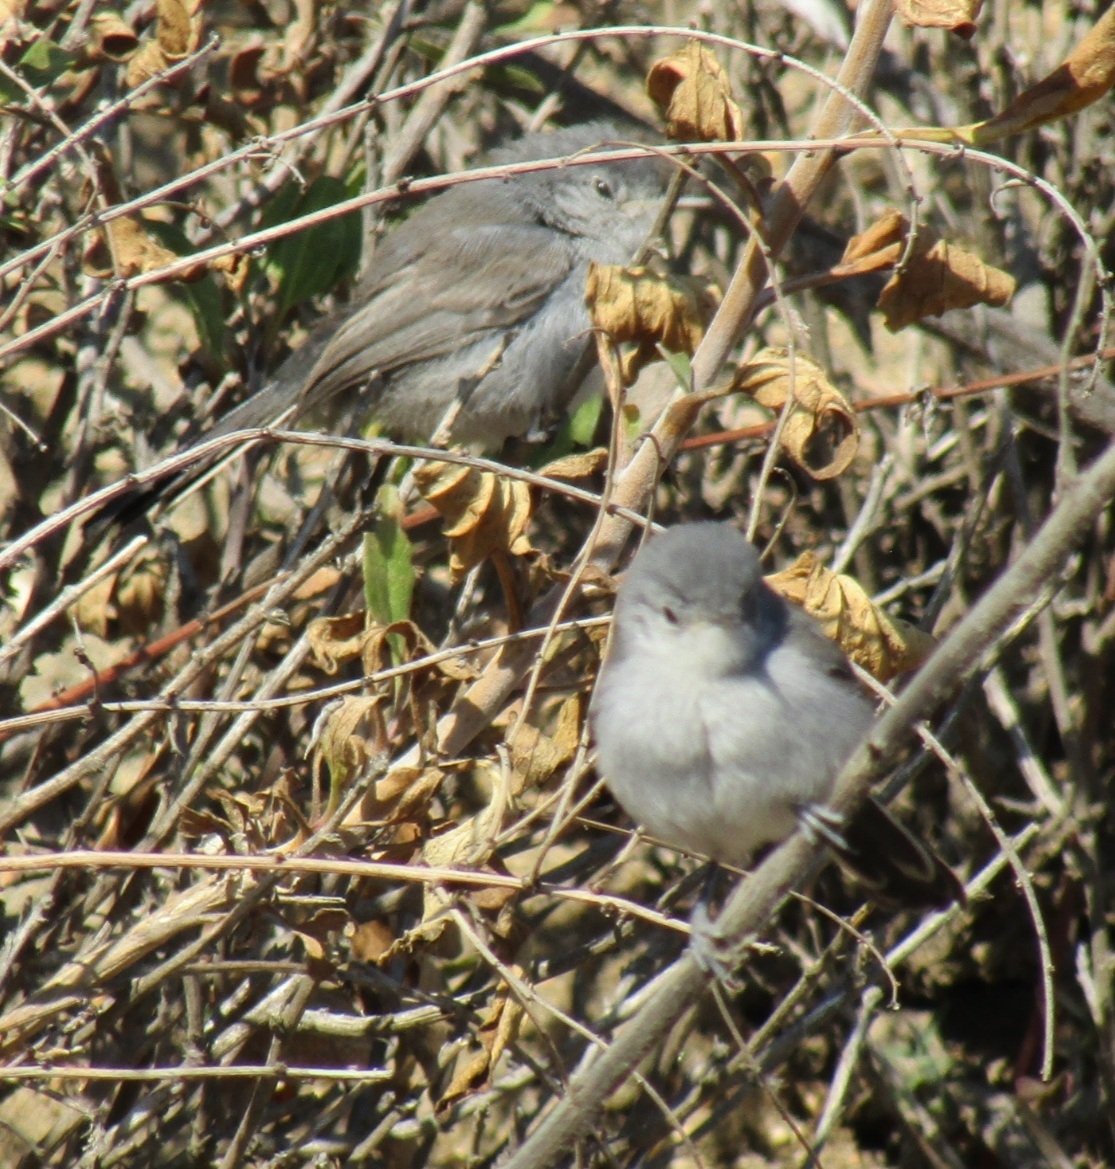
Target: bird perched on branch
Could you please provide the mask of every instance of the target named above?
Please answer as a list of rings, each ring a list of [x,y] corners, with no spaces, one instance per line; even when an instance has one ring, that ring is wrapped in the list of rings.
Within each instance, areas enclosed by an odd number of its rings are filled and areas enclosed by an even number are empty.
[[[209,438],[243,429],[347,417],[361,426],[373,420],[390,437],[426,442],[440,430],[453,441],[494,449],[508,437],[534,434],[558,418],[577,389],[572,377],[592,339],[584,294],[589,263],[630,263],[651,232],[663,199],[666,175],[653,157],[577,166],[576,156],[623,141],[625,135],[614,122],[596,121],[558,130],[531,133],[489,155],[486,165],[509,165],[554,158],[563,162],[530,173],[463,183],[436,195],[387,233],[349,302],[325,318],[270,382],[201,437]],[[125,504],[122,513],[135,513],[180,480],[172,480]]]
[[[956,875],[872,800],[844,827],[825,810],[839,772],[871,728],[875,713],[839,647],[822,633],[814,620],[764,584],[756,550],[728,523],[681,524],[650,540],[632,562],[618,593],[611,643],[590,706],[600,771],[617,800],[632,817],[660,840],[726,863],[744,864],[761,844],[785,840],[800,822],[834,846],[838,857],[882,899],[914,906],[942,906],[965,896]]]

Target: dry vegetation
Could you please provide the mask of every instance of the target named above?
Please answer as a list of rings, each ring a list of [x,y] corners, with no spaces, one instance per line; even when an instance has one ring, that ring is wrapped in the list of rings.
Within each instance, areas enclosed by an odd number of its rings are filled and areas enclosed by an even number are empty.
[[[467,168],[479,149],[549,116],[564,122],[627,111],[666,141],[644,83],[651,63],[685,47],[679,34],[607,36],[618,24],[695,18],[695,5],[284,2],[134,3],[118,18],[79,0],[1,3],[3,216],[0,688],[0,1050],[0,1165],[484,1165],[519,1149],[518,1168],[568,1162],[654,1166],[860,1165],[1098,1166],[1115,1162],[1114,862],[1115,544],[1109,498],[1115,412],[1104,291],[1115,205],[1110,98],[1035,127],[1022,118],[986,137],[988,151],[864,142],[835,160],[787,145],[846,129],[821,111],[839,69],[882,127],[959,126],[991,117],[1060,64],[1098,19],[1082,5],[999,4],[977,17],[974,38],[892,22],[881,57],[867,32],[845,53],[777,4],[707,2],[699,13],[742,107],[741,137],[768,142],[769,179],[748,155],[705,172],[769,233],[784,298],[754,302],[766,276],[747,265],[691,366],[699,392],[766,347],[793,345],[849,403],[803,451],[815,468],[856,427],[846,467],[818,478],[770,438],[778,391],[753,363],[734,391],[693,410],[628,415],[614,475],[595,456],[572,460],[541,481],[469,478],[468,499],[496,499],[454,549],[421,498],[398,503],[403,466],[373,453],[271,438],[152,526],[105,530],[69,507],[165,456],[264,379],[354,274],[361,240],[406,208],[397,183]],[[933,920],[872,908],[831,867],[818,874],[800,841],[765,862],[742,907],[761,945],[742,955],[738,987],[710,986],[682,953],[698,862],[643,839],[595,783],[584,720],[625,524],[610,518],[594,561],[572,576],[607,482],[616,499],[663,522],[715,515],[749,524],[775,570],[805,554],[849,576],[888,614],[950,643],[915,713],[933,741],[908,731],[895,806],[970,882],[970,904]],[[837,266],[849,239],[895,211],[1016,280],[1011,303],[924,316],[928,274],[904,241],[854,272]],[[740,218],[705,189],[705,207],[673,216],[674,269],[726,284],[747,250]],[[502,451],[507,468],[539,467],[607,443],[610,413],[590,404],[550,447]],[[363,192],[378,193],[358,212],[260,243],[253,236]],[[889,332],[875,299],[899,259],[906,326]],[[503,46],[510,51],[430,87],[436,69]],[[835,616],[861,637],[870,611],[838,595]],[[997,589],[1012,593],[988,621],[958,624]],[[599,36],[520,47],[557,29],[599,29]],[[553,1148],[531,1135],[557,1107]],[[804,222],[785,208],[809,195]],[[201,265],[177,258],[218,247]]]

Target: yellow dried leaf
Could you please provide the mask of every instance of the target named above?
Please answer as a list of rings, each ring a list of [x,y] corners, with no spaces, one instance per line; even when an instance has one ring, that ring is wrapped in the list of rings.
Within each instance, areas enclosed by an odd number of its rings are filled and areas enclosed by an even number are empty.
[[[498,551],[524,556],[533,550],[526,533],[532,510],[529,488],[525,483],[464,466],[437,462],[426,462],[416,469],[415,478],[419,491],[443,516],[445,536],[451,541],[450,566],[455,576],[459,576]]]
[[[345,932],[353,958],[359,962],[377,963],[382,960],[395,942],[395,937],[387,924],[381,921],[374,920],[366,922],[352,923]]]
[[[288,22],[284,42],[285,54],[294,67],[304,67],[308,49],[317,30],[319,18],[318,8],[320,0],[294,0],[295,18]]]
[[[416,625],[407,619],[385,625],[373,624],[368,627],[361,650],[362,667],[366,675],[370,675],[416,657],[432,653],[435,647]]]
[[[410,817],[418,810],[425,807],[441,786],[446,774],[444,770],[433,767],[395,766],[374,785],[374,793],[377,819],[404,819]]]
[[[301,942],[306,952],[307,957],[312,961],[321,961],[325,956],[325,948],[322,942],[311,934],[293,928],[290,932],[292,936]]]
[[[144,557],[125,575],[118,578],[115,593],[116,610],[122,631],[137,635],[149,631],[162,617],[169,577],[169,570],[165,559],[150,555]]]
[[[307,600],[317,597],[333,588],[340,582],[342,574],[339,569],[333,566],[323,566],[311,574],[293,593],[294,598],[298,600]]]
[[[655,62],[648,73],[647,92],[666,120],[668,136],[678,140],[703,141],[730,141],[744,138],[745,121],[742,111],[732,94],[729,78],[717,59],[709,50],[696,41],[689,41],[681,51]]]
[[[539,474],[552,479],[577,480],[591,477],[601,472],[607,466],[608,452],[603,448],[596,448],[590,451],[574,453],[552,461],[539,469]]]
[[[222,274],[226,286],[234,293],[240,293],[245,286],[250,269],[250,265],[246,256],[242,254],[226,254],[213,259],[209,265],[213,270]],[[187,279],[184,274],[180,279]]]
[[[896,9],[901,19],[909,26],[945,28],[968,40],[976,31],[975,21],[982,6],[982,0],[896,0]]]
[[[123,217],[112,220],[105,228],[93,232],[83,251],[82,259],[83,269],[87,274],[101,278],[108,278],[114,275],[124,277],[159,269],[177,260],[178,256],[148,236],[139,218]]]
[[[157,74],[168,66],[166,58],[156,40],[145,40],[130,58],[124,73],[124,80],[127,88],[133,89]]]
[[[115,11],[103,10],[93,14],[90,20],[91,37],[90,56],[94,59],[104,59],[120,62],[127,60],[139,47],[139,39],[133,28]]]
[[[504,770],[485,763],[478,763],[474,774],[489,776],[491,792],[487,807],[466,818],[452,828],[424,841],[421,852],[423,862],[432,867],[482,868],[492,856],[496,837],[502,827],[511,799],[509,777]],[[429,944],[439,938],[449,923],[446,911],[447,899],[445,891],[438,886],[427,884],[423,886],[422,921],[397,942],[396,949],[413,949],[418,942]]]
[[[780,413],[792,395],[794,408],[782,430],[782,444],[788,456],[816,479],[830,479],[842,473],[853,460],[858,449],[859,429],[856,416],[841,392],[830,383],[824,368],[798,352],[791,363],[789,351],[781,348],[768,348],[760,351],[738,371],[732,388],[751,393],[759,404]]]
[[[117,582],[116,576],[109,576],[101,580],[80,597],[73,608],[80,629],[91,632],[102,638],[107,637],[110,624],[116,615],[113,597]]]
[[[200,28],[200,20],[195,22],[191,9],[195,6],[184,0],[157,0],[157,42],[165,57],[169,61],[179,60],[195,48],[199,42]]]
[[[714,310],[713,297],[706,283],[690,278],[658,275],[645,268],[591,263],[586,284],[586,299],[594,326],[608,334],[615,343],[635,342],[635,353],[624,358],[623,379],[629,385],[641,367],[658,357],[658,346],[671,352],[693,354],[703,337],[706,321]]]
[[[1059,67],[1021,94],[996,116],[970,128],[970,141],[981,146],[1069,115],[1095,102],[1108,93],[1115,83],[1115,6],[1109,5],[1104,13]]]
[[[972,253],[944,241],[928,227],[920,226],[910,255],[906,256],[909,225],[904,216],[893,209],[849,242],[841,261],[833,270],[835,275],[845,277],[894,267],[905,258],[903,270],[894,273],[880,295],[877,307],[884,312],[887,329],[895,331],[923,317],[982,303],[1000,306],[1008,302],[1013,293],[1015,281],[1008,273],[986,264]]]
[[[128,88],[134,88],[197,49],[200,44],[202,31],[201,0],[158,0],[156,11],[156,28],[154,38],[145,41],[131,58],[125,71],[125,82]]]
[[[1104,97],[1115,84],[1115,7],[1108,6],[1096,23],[1075,47],[1064,62],[1040,81],[1020,94],[1004,110],[986,121],[951,127],[904,127],[891,130],[895,137],[912,141],[949,142],[985,147],[1004,138],[1071,115]]]
[[[873,603],[854,578],[829,571],[808,551],[785,570],[765,578],[769,585],[817,619],[828,637],[837,642],[849,657],[883,683],[921,664],[935,646],[934,638],[907,623],[891,619]]]
[[[491,787],[489,802],[484,808],[447,831],[431,838],[424,843],[422,851],[423,861],[433,867],[479,867],[486,863],[492,855],[495,838],[502,826],[511,798],[509,777],[503,769],[480,761],[475,774],[488,777]]]
[[[181,259],[177,254],[169,250],[150,236],[140,216],[126,216],[114,219],[91,233],[83,248],[82,263],[87,273],[104,279],[114,275],[126,277],[159,270]],[[116,174],[111,154],[103,145],[94,144],[91,149],[96,174],[84,182],[81,194],[83,202],[111,205],[123,202],[124,196]],[[200,278],[206,271],[205,263],[196,263],[170,278],[177,281],[189,282]]]

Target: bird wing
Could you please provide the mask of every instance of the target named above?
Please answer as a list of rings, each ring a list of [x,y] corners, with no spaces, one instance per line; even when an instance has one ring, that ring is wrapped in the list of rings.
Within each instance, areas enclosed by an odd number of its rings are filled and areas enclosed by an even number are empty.
[[[303,390],[302,408],[315,407],[335,394],[379,375],[384,378],[410,365],[446,357],[527,320],[571,272],[577,260],[560,234],[534,224],[492,224],[444,230],[420,249],[413,230],[401,233],[405,238],[378,253],[372,279],[357,296],[362,305],[337,326],[310,371]]]

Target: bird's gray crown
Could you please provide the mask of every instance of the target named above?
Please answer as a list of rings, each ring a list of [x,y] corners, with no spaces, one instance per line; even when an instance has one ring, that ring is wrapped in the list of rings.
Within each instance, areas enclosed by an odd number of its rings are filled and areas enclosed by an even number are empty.
[[[620,598],[621,607],[667,605],[671,599],[684,604],[685,612],[710,618],[740,618],[742,602],[760,586],[765,593],[757,552],[730,523],[698,522],[677,526],[650,540],[638,554],[628,571]]]
[[[665,188],[666,172],[660,159],[646,158],[580,166],[569,166],[517,176],[503,184],[505,194],[517,201],[519,213],[569,235],[602,244],[619,258],[611,262],[627,262],[651,230]],[[612,121],[596,121],[528,136],[492,152],[488,160],[495,165],[569,156],[631,139]]]

